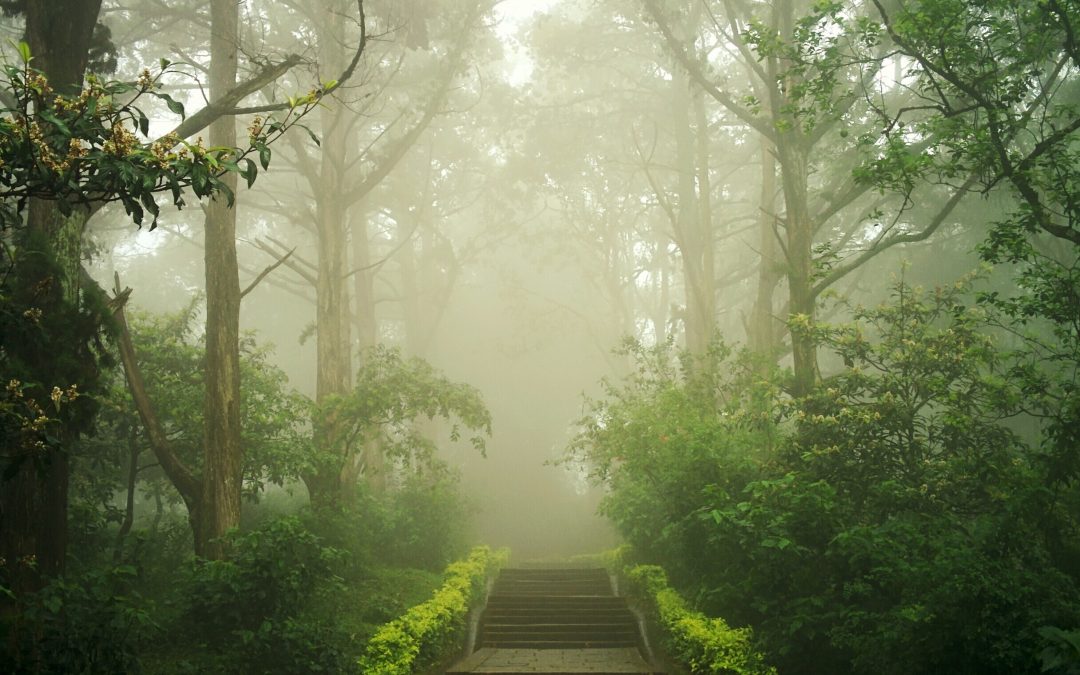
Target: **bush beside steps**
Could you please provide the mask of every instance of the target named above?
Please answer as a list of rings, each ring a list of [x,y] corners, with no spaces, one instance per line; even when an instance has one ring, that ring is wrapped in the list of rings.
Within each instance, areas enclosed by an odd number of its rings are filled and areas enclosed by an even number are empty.
[[[445,570],[445,581],[429,600],[407,610],[404,615],[382,626],[369,641],[365,653],[359,660],[360,671],[368,675],[410,675],[427,671],[455,654],[463,638],[470,609],[483,599],[487,581],[508,559],[508,550],[494,551],[485,546],[473,548],[466,560],[453,563]]]

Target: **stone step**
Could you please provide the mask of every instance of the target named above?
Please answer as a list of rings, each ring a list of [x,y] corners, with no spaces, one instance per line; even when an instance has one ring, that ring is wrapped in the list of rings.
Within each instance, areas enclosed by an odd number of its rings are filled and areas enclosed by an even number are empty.
[[[595,623],[636,623],[635,618],[626,611],[612,612],[578,612],[569,614],[556,612],[533,612],[524,611],[513,613],[497,613],[485,614],[482,624],[554,624],[558,623],[571,625]]]
[[[508,578],[518,576],[550,576],[554,577],[561,576],[608,576],[608,571],[602,567],[512,567],[501,570],[500,575]]]
[[[543,591],[547,593],[563,593],[578,592],[583,594],[587,593],[591,595],[611,595],[611,582],[606,579],[585,579],[554,581],[543,579],[515,579],[504,581],[496,581],[494,588],[495,593],[512,593],[518,591]]]
[[[475,645],[476,651],[447,673],[475,672],[575,674],[632,673],[659,673],[645,662],[638,648],[642,641],[637,619],[629,609],[624,598],[615,596],[608,573],[602,568],[574,569],[530,569],[513,568],[503,570],[493,586],[479,622]]]
[[[542,593],[520,594],[505,594],[493,593],[488,598],[488,606],[510,606],[527,604],[531,606],[585,606],[608,607],[616,606],[621,607],[626,605],[625,598],[611,595],[591,595],[587,594],[567,595],[547,595]]]
[[[609,631],[596,631],[592,630],[578,631],[555,630],[527,632],[505,632],[484,630],[478,636],[478,643],[493,646],[507,646],[513,643],[528,642],[532,644],[555,642],[569,642],[599,645],[611,643],[616,645],[637,646],[639,642],[637,631],[633,630]]]
[[[477,647],[482,648],[511,649],[587,649],[610,648],[632,648],[637,647],[637,641],[633,639],[605,639],[601,640],[581,639],[538,639],[494,640],[490,641],[484,640],[478,641]]]
[[[520,612],[522,613],[502,613],[485,615],[483,625],[561,624],[566,625],[591,624],[621,624],[636,625],[636,618],[625,612],[581,612],[568,615],[560,613]]]
[[[649,675],[663,675],[663,671],[652,668],[641,656],[637,649],[626,648],[594,649],[583,650],[579,649],[501,649],[481,648],[448,670],[446,675],[464,675],[468,673],[499,673],[503,675],[521,675],[542,673],[548,675],[624,675],[628,674]]]
[[[618,632],[570,631],[548,631],[528,633],[508,633],[484,631],[479,635],[477,641],[480,646],[507,648],[524,645],[536,648],[551,648],[562,644],[567,648],[577,646],[584,648],[595,648],[607,646],[623,646],[632,647],[640,645],[636,630]]]
[[[533,631],[537,632],[558,630],[563,631],[620,631],[629,630],[634,632],[637,628],[637,624],[632,620],[572,623],[562,622],[533,622],[527,623],[513,622],[509,623],[488,621],[483,624],[483,630],[488,631],[512,632],[517,633]]]

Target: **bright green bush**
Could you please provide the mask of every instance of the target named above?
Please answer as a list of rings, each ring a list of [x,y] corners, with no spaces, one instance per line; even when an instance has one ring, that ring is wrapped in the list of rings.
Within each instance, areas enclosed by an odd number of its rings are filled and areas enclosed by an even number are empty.
[[[731,628],[722,618],[711,618],[688,608],[683,598],[669,586],[666,575],[662,568],[654,565],[639,565],[625,571],[634,590],[645,602],[661,628],[669,655],[695,674],[724,675],[775,674],[775,669],[766,665],[761,654],[753,648],[750,628]]]
[[[473,549],[466,560],[453,563],[446,570],[444,583],[428,601],[410,608],[404,615],[380,628],[368,643],[365,654],[359,661],[360,670],[367,675],[410,675],[435,664],[447,656],[460,641],[469,610],[481,597],[487,580],[507,559],[506,551],[492,552],[488,547],[482,546]]]

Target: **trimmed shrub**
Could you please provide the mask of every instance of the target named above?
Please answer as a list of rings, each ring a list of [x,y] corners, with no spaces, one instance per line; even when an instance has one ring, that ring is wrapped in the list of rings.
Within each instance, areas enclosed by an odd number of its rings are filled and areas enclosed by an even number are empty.
[[[453,563],[446,569],[444,582],[430,600],[410,608],[403,616],[388,623],[378,630],[368,643],[366,651],[359,661],[360,670],[367,675],[410,675],[435,665],[447,657],[460,644],[469,611],[482,596],[488,578],[505,563],[508,556],[506,551],[492,552],[486,545],[473,549],[466,560]]]
[[[625,575],[630,582],[632,592],[643,601],[661,628],[669,655],[695,675],[775,675],[775,669],[766,665],[763,656],[752,647],[750,628],[732,628],[722,619],[709,617],[688,608],[685,601],[676,591],[669,587],[666,575],[662,568],[654,565],[640,565],[626,570]]]

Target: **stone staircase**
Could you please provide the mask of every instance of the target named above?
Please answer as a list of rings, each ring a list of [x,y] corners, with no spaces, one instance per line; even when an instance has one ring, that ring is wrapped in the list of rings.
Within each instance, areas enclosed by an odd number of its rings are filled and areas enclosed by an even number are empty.
[[[628,608],[624,598],[614,596],[607,572],[602,569],[538,569],[517,568],[504,570],[495,583],[480,623],[477,644],[479,648],[566,649],[638,647],[639,631],[636,618]]]
[[[642,656],[643,641],[637,619],[622,597],[615,596],[606,570],[599,568],[537,568],[505,568],[494,584],[479,622],[476,639],[476,651],[447,672],[451,674],[492,672],[507,673],[661,673],[649,665]]]

